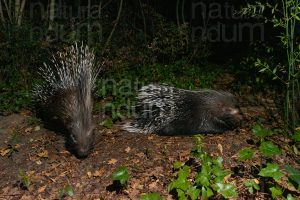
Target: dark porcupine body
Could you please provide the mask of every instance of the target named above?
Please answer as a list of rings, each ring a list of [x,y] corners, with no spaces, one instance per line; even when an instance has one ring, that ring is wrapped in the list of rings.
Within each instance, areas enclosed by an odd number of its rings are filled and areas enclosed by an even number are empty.
[[[237,103],[233,95],[227,92],[211,90],[203,90],[197,91],[185,90],[167,86],[157,85],[149,85],[141,88],[138,97],[138,101],[135,108],[137,113],[136,120],[130,124],[125,125],[124,129],[131,132],[156,133],[162,135],[187,135],[203,133],[219,133],[233,129],[239,126],[242,119]]]
[[[77,157],[86,157],[89,153],[93,144],[93,132],[94,126],[92,120],[92,89],[93,89],[96,77],[100,70],[100,68],[96,68],[94,64],[94,53],[88,49],[88,45],[79,47],[76,43],[65,52],[60,52],[56,55],[52,57],[50,65],[44,64],[44,67],[40,68],[40,73],[44,80],[43,84],[36,86],[34,93],[35,93],[35,106],[38,114],[44,121],[52,124],[52,126],[58,126],[62,131],[66,131],[66,145]]]

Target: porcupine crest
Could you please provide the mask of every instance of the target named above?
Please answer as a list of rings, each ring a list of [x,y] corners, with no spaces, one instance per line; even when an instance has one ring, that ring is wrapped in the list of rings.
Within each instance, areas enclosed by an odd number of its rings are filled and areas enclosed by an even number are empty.
[[[95,67],[94,63],[95,57],[93,51],[90,50],[88,46],[82,45],[79,47],[77,43],[63,52],[59,52],[50,59],[50,64],[43,64],[45,65],[38,70],[44,80],[43,84],[36,86],[34,93],[36,98],[35,100],[41,112],[49,117],[55,118],[63,124],[68,132],[68,142],[78,156],[86,156],[92,144],[93,126],[91,113],[92,111],[92,100],[91,93],[95,83],[96,78],[101,69],[99,67]]]

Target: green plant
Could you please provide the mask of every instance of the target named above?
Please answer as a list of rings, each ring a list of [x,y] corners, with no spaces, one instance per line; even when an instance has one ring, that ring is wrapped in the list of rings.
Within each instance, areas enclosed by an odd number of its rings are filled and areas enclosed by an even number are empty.
[[[258,181],[255,179],[251,179],[253,180],[248,180],[244,182],[244,185],[248,187],[248,191],[252,194],[254,193],[254,190],[258,190],[256,191],[260,190],[260,186],[258,185]]]
[[[299,72],[300,70],[298,66],[300,59],[300,44],[296,42],[296,27],[300,20],[300,4],[299,0],[281,0],[282,4],[280,6],[275,2],[273,6],[269,3],[262,3],[258,2],[254,5],[248,4],[246,8],[242,9],[242,14],[249,14],[253,16],[262,16],[267,9],[271,10],[272,18],[265,18],[265,20],[271,22],[275,28],[277,28],[281,32],[278,36],[280,39],[283,48],[286,52],[286,61],[283,65],[279,64],[274,67],[269,65],[267,61],[264,61],[258,58],[255,65],[260,68],[259,72],[266,72],[272,75],[274,80],[278,80],[282,83],[285,88],[285,101],[284,112],[286,128],[290,128],[295,129],[299,122],[299,115],[297,111],[297,104],[299,101],[300,94],[299,79]],[[259,14],[257,14],[257,10],[259,10]]]
[[[245,160],[250,159],[254,156],[255,152],[255,150],[249,148],[245,148],[243,149],[242,149],[239,153],[238,159],[242,161]]]
[[[115,181],[119,182],[122,187],[126,187],[128,183],[129,179],[129,173],[127,167],[122,166],[118,168],[117,167],[116,171],[113,172],[112,177],[113,181]]]
[[[59,190],[59,194],[60,198],[62,198],[66,196],[72,197],[74,194],[74,193],[73,189],[71,185],[66,185],[66,186],[62,188]]]
[[[140,199],[141,200],[163,200],[163,196],[162,198],[161,195],[158,193],[154,192],[154,193],[143,194]]]
[[[225,198],[229,198],[236,197],[237,194],[233,185],[229,183],[225,183],[224,178],[230,175],[230,171],[223,170],[223,160],[221,157],[215,158],[210,157],[203,149],[201,139],[197,136],[197,143],[196,147],[192,150],[191,154],[195,159],[199,159],[201,162],[201,166],[199,170],[197,170],[196,175],[192,177],[191,168],[183,163],[179,162],[175,162],[173,166],[174,169],[178,170],[176,178],[169,184],[168,188],[168,192],[175,191],[179,199],[197,199],[200,197],[203,199],[207,199],[213,196],[215,192],[219,193]]]
[[[31,183],[31,181],[29,177],[26,173],[25,171],[20,169],[18,173],[18,176],[21,183],[22,188],[27,189],[28,189]]]

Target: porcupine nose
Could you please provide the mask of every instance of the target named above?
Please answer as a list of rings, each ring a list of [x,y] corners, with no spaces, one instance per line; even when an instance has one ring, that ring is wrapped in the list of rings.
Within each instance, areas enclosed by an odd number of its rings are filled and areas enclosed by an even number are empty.
[[[79,148],[76,152],[77,156],[80,158],[86,158],[87,157],[89,153],[89,149],[88,148],[84,148],[83,147]]]

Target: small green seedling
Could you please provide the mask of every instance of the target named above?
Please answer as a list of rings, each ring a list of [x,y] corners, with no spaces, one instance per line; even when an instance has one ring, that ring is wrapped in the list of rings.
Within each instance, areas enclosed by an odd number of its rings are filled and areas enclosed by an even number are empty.
[[[122,187],[126,187],[128,183],[129,179],[129,173],[127,167],[122,166],[120,167],[114,172],[113,171],[112,177],[113,181],[115,181],[119,182]]]
[[[155,192],[153,193],[148,193],[141,196],[140,200],[165,200],[163,198],[159,193]]]
[[[60,198],[62,198],[66,196],[68,196],[72,197],[74,194],[74,190],[73,192],[72,186],[68,185],[63,188],[59,190],[59,194]]]
[[[20,169],[18,173],[18,176],[21,183],[21,187],[27,190],[28,190],[29,186],[30,186],[31,182],[29,177],[24,170]]]

